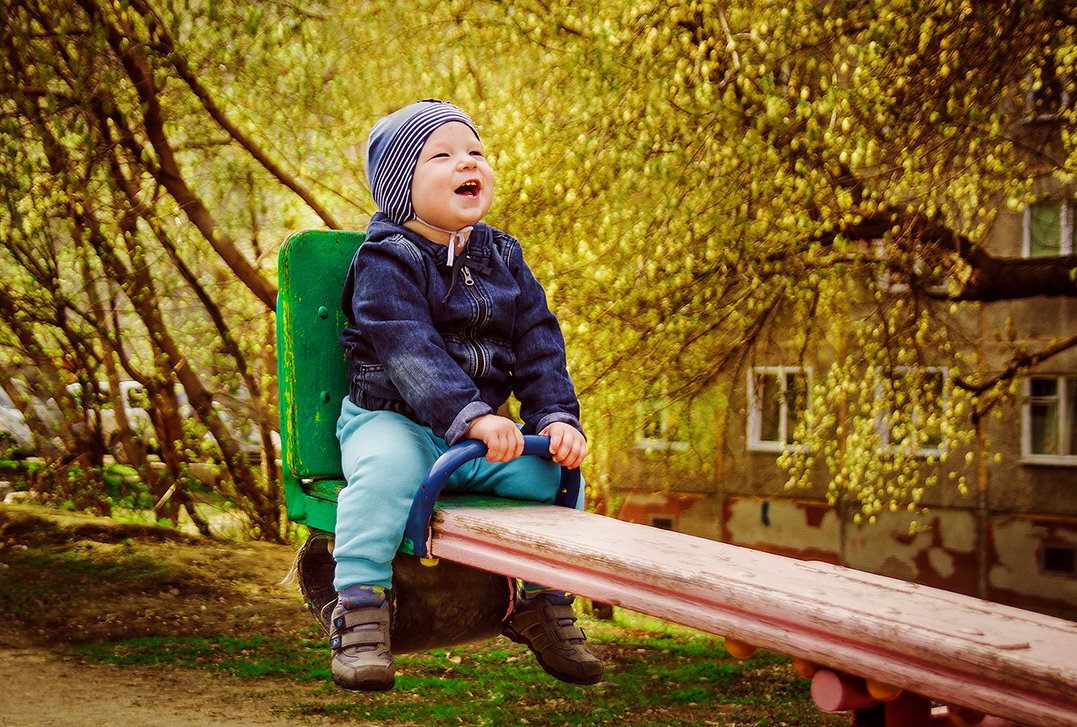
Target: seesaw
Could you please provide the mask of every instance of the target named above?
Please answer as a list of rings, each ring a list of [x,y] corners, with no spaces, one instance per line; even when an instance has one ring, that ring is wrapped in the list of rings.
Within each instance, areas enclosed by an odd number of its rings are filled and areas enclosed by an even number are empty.
[[[989,727],[1019,724],[1065,727],[1077,726],[1077,624],[944,591],[823,563],[802,561],[560,507],[437,499],[436,486],[420,491],[394,566],[397,609],[392,640],[399,653],[496,636],[512,602],[511,579],[522,578],[724,636],[729,653],[748,658],[758,647],[791,657],[794,669],[810,680],[814,701],[824,711],[849,711],[855,726],[983,725]],[[281,248],[277,327],[283,470],[289,517],[313,530],[298,559],[304,593],[323,625],[322,605],[334,599],[328,545],[334,525],[336,493],[342,484],[334,424],[349,383],[337,337],[345,322],[339,305],[344,273],[363,236],[359,233],[309,231],[295,234]],[[482,456],[473,443],[465,443],[452,457]],[[437,567],[424,567],[419,559],[439,559]],[[451,604],[470,604],[454,612]]]

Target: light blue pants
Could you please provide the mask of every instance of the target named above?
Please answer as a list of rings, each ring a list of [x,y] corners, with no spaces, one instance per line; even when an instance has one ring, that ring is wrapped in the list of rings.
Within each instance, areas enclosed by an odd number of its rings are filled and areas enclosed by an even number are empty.
[[[339,494],[333,555],[336,563],[334,585],[338,592],[357,584],[391,587],[392,561],[402,541],[406,521],[415,495],[430,466],[448,448],[444,440],[434,435],[432,430],[393,412],[364,410],[345,397],[337,424],[337,436],[341,444],[343,473],[347,484]],[[482,458],[465,463],[449,479],[443,491],[479,493],[506,498],[550,504],[554,501],[560,484],[560,467],[549,459],[526,455],[504,463],[491,463]],[[583,491],[582,485],[577,509],[582,507]]]

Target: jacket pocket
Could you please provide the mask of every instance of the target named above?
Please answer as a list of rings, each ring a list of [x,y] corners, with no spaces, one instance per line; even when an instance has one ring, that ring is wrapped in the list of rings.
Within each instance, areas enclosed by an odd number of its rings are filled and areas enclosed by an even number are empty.
[[[394,385],[382,364],[357,364],[352,380],[353,388],[366,397],[371,397],[376,399],[401,400],[401,396]]]

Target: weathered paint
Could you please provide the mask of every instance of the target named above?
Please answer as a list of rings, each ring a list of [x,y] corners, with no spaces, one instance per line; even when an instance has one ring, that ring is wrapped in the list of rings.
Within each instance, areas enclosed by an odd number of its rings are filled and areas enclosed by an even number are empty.
[[[840,559],[841,526],[837,509],[820,502],[790,499],[769,499],[728,497],[723,504],[722,536],[724,541],[793,557],[838,563]]]
[[[279,253],[278,266],[280,279],[277,309],[277,347],[283,471],[289,517],[316,529],[332,531],[335,521],[335,486],[310,489],[313,481],[337,481],[341,479],[339,446],[335,436],[335,425],[341,401],[349,389],[343,350],[336,339],[346,322],[339,302],[349,262],[363,239],[362,233],[316,230],[298,232],[285,241]]]
[[[679,525],[678,520],[705,496],[693,493],[682,494],[660,493],[628,493],[624,498],[616,515],[618,519],[628,522],[643,524],[651,524],[654,517],[666,517],[674,521],[676,530],[684,530]]]
[[[874,524],[848,525],[845,554],[847,566],[970,595],[978,595],[979,556],[977,549],[977,519],[974,513],[962,510],[934,509],[929,513],[916,518],[906,512],[882,513]],[[915,520],[916,526],[910,533],[910,526]]]
[[[1028,515],[1016,515],[995,518],[989,525],[989,533],[997,559],[988,570],[988,597],[1001,602],[1022,604],[1050,613],[1077,618],[1077,576],[1044,572],[1042,565],[1042,549],[1045,544],[1065,544],[1077,546],[1077,519],[1051,518]]]
[[[1042,572],[1042,554],[1045,544],[1077,546],[1077,517],[994,514],[987,522],[981,539],[979,513],[967,508],[936,507],[917,517],[906,512],[882,513],[874,524],[841,523],[837,508],[818,501],[794,499],[729,496],[721,500],[692,493],[628,493],[618,517],[644,523],[655,512],[678,517],[676,530],[800,559],[825,561],[1071,619],[1077,619],[1077,575]],[[716,513],[713,528],[697,527],[689,532],[685,525],[695,525],[700,512]],[[981,567],[987,572],[986,587],[981,581]],[[917,525],[910,533],[910,525],[915,519]]]

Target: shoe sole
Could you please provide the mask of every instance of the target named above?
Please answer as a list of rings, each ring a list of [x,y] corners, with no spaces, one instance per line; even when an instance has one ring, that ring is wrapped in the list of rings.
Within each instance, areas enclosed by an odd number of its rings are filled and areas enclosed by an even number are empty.
[[[340,688],[352,691],[363,691],[367,692],[392,690],[395,686],[395,678],[391,678],[387,681],[380,679],[373,678],[362,680],[358,682],[345,682],[334,675],[333,682]]]

